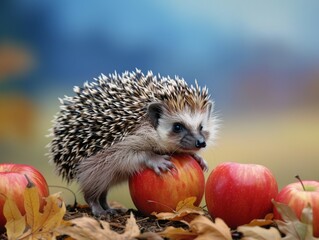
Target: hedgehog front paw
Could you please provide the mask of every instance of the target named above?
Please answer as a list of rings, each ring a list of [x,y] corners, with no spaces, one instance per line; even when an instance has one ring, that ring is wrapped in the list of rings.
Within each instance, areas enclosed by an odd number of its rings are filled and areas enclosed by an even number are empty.
[[[176,169],[175,165],[170,161],[170,156],[168,155],[153,155],[153,156],[149,158],[146,162],[146,166],[154,171],[157,175],[161,175],[162,172],[166,172],[171,170],[172,169]]]
[[[202,169],[202,170],[206,172],[207,170],[208,172],[208,166],[207,161],[202,158],[202,157],[197,154],[193,154],[194,159],[198,162]]]

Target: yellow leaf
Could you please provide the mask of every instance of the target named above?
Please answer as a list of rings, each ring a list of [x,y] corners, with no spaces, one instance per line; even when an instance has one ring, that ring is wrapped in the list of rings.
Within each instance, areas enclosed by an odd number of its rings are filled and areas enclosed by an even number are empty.
[[[56,228],[61,225],[63,221],[63,217],[66,211],[65,205],[61,198],[59,194],[52,194],[46,198],[46,204],[44,207],[43,214],[38,211],[36,215],[37,217],[36,222],[39,224],[36,226],[29,226],[30,230],[22,235],[19,239],[27,239],[30,237],[33,239],[52,239],[57,235]]]
[[[196,197],[189,197],[184,200],[179,202],[177,205],[176,210],[173,212],[151,213],[154,215],[159,219],[162,220],[167,220],[178,221],[183,220],[189,222],[194,219],[197,215],[203,215],[204,211],[200,207],[194,206],[195,200],[196,202]]]
[[[240,239],[243,240],[253,239],[256,240],[278,240],[282,239],[280,234],[278,230],[272,227],[269,229],[262,228],[258,226],[241,226],[237,228],[237,231],[242,233],[244,237]]]
[[[25,206],[27,224],[31,229],[32,232],[39,228],[41,223],[40,222],[40,215],[39,211],[40,207],[39,196],[37,186],[36,188],[34,184],[28,184],[27,187],[24,192],[24,208]]]
[[[15,202],[11,199],[6,199],[3,209],[3,213],[7,221],[5,227],[6,227],[7,235],[9,240],[13,239],[17,239],[20,235],[22,235],[26,227],[25,218],[26,217],[22,216]]]
[[[60,225],[63,219],[63,217],[66,211],[66,208],[64,203],[60,197],[60,194],[56,193],[49,196],[44,200],[46,200],[46,204],[44,207],[43,214],[40,215],[40,222],[42,223],[41,227],[41,231],[46,232],[51,230]]]

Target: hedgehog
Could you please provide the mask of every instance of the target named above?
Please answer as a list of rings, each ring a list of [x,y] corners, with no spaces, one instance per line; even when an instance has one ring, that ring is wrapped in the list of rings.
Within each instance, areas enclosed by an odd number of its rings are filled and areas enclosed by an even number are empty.
[[[89,205],[94,215],[99,216],[105,214],[114,213],[115,209],[110,208],[107,202],[107,195],[111,187],[124,181],[134,174],[145,168],[149,168],[153,170],[159,175],[174,168],[174,164],[170,160],[172,154],[184,153],[191,154],[198,162],[204,171],[207,170],[207,162],[197,153],[215,140],[218,120],[214,112],[214,101],[210,99],[207,87],[200,88],[195,80],[195,86],[188,85],[184,78],[155,75],[150,71],[145,75],[137,68],[136,71],[119,74],[115,73],[106,76],[102,74],[91,82],[85,82],[82,87],[74,86],[74,96],[64,96],[60,101],[60,110],[54,118],[50,136],[52,137],[49,147],[50,162],[54,164],[57,174],[69,183],[73,180],[77,181],[86,201]]]

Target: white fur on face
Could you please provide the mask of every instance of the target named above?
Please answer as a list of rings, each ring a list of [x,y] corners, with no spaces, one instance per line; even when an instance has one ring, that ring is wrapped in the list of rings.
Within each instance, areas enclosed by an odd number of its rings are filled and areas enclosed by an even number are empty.
[[[190,109],[185,108],[184,111],[177,113],[172,115],[167,112],[163,112],[162,116],[160,117],[159,122],[157,129],[157,132],[160,138],[161,143],[167,146],[168,149],[177,150],[179,145],[178,143],[178,139],[172,137],[172,129],[174,123],[182,123],[191,133],[196,134],[202,133],[206,132],[207,138],[205,139],[206,143],[211,143],[215,138],[218,125],[217,123],[217,119],[212,112],[214,110],[209,107],[205,111],[201,111],[191,112]],[[200,126],[202,126],[202,130],[200,132]]]

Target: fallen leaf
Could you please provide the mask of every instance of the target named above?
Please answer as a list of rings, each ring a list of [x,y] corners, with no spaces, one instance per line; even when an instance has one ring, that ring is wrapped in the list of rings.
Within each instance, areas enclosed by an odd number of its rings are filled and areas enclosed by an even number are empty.
[[[137,240],[163,240],[163,238],[158,234],[154,232],[145,232],[141,234],[136,237]]]
[[[205,214],[203,213],[205,212],[201,208],[194,205],[195,201],[196,201],[196,197],[189,197],[184,200],[180,201],[177,205],[176,210],[173,211],[175,212],[170,212],[152,213],[152,215],[155,215],[158,219],[163,220],[167,220],[178,221],[183,220],[187,222],[189,222],[193,220],[196,216]]]
[[[74,219],[66,222],[60,226],[57,230],[60,234],[67,235],[75,239],[80,240],[94,240],[98,239],[113,240],[113,239],[120,240],[132,239],[136,237],[140,234],[140,231],[137,224],[135,219],[132,213],[126,224],[125,231],[122,235],[116,232],[111,230],[108,222],[104,221],[99,221],[93,218],[89,217],[83,217]]]
[[[11,199],[6,199],[3,209],[3,213],[7,221],[5,227],[7,231],[7,235],[9,240],[17,239],[20,235],[22,235],[26,227],[25,217],[21,214],[15,202]]]
[[[140,233],[140,232],[139,228],[136,222],[136,220],[132,213],[131,212],[130,217],[127,221],[125,228],[125,232],[122,235],[123,239],[130,239],[139,235]]]
[[[60,197],[60,194],[56,193],[51,195],[46,198],[46,204],[44,207],[43,214],[40,215],[40,220],[41,224],[40,229],[36,229],[37,232],[41,232],[44,233],[49,232],[59,226],[63,221],[63,217],[66,211],[66,208],[64,203]]]
[[[237,231],[242,233],[243,235],[244,236],[240,239],[243,240],[247,240],[251,239],[258,240],[278,240],[282,239],[280,234],[278,230],[275,228],[271,227],[270,229],[266,229],[258,226],[241,226],[237,228]]]
[[[196,239],[198,240],[205,239],[209,239],[232,240],[232,238],[231,233],[229,228],[226,224],[222,219],[218,218],[215,219],[215,222],[213,222],[206,217],[202,216],[199,216],[193,220],[190,224],[190,226],[191,230],[195,232],[199,235]]]
[[[312,216],[313,214],[310,205],[309,205],[302,210],[301,222],[298,218],[295,213],[288,205],[284,204],[274,201],[272,201],[284,221],[276,220],[275,221],[277,224],[280,231],[286,235],[283,239],[290,240],[312,240],[319,239],[313,237],[313,229]]]
[[[68,235],[73,238],[79,240],[83,240],[104,239],[108,240],[109,239],[116,239],[116,233],[111,231],[110,232],[110,227],[108,223],[103,221],[100,222],[93,218],[87,217],[80,217],[82,218],[77,218],[70,221],[65,224],[64,224],[58,228],[57,229],[58,232],[63,235]]]
[[[206,217],[202,216],[197,216],[194,220],[190,222],[189,226],[190,230],[187,230],[180,228],[169,227],[159,234],[164,237],[177,240],[185,239],[190,240],[188,239],[204,240],[208,239],[225,240],[232,240],[231,232],[229,228],[222,219],[216,218],[214,223]]]
[[[252,226],[250,227],[256,226],[260,226],[260,227],[264,226],[268,226],[274,224],[273,217],[273,213],[270,213],[266,215],[264,219],[255,219],[250,222],[250,223],[243,225],[246,226]]]
[[[172,226],[168,227],[164,230],[165,231],[158,233],[162,236],[169,239],[176,240],[191,240],[195,239],[198,235],[199,234],[189,231],[191,230],[186,230],[182,228],[180,228],[170,227]]]
[[[28,179],[29,182],[24,192],[24,207],[26,212],[26,216],[27,224],[31,229],[32,232],[39,228],[41,223],[40,220],[40,214],[39,209],[40,211],[40,203],[38,191],[37,187]]]
[[[55,228],[60,225],[63,221],[63,217],[66,211],[65,205],[61,198],[60,198],[59,194],[54,194],[49,196],[45,198],[46,202],[42,214],[40,211],[40,206],[38,194],[38,190],[36,186],[32,184],[28,184],[24,192],[24,204],[26,213],[25,216],[22,216],[16,205],[15,201],[8,199],[6,202],[6,206],[5,215],[7,222],[6,226],[7,234],[9,239],[17,239],[21,240],[28,239],[51,239],[56,236],[57,236],[57,232],[55,232]]]

